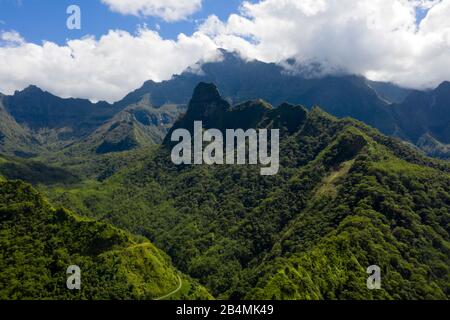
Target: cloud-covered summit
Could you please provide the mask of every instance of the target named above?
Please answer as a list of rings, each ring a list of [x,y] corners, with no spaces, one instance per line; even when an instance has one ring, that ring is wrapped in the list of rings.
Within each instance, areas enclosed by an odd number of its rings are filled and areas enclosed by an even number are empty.
[[[375,80],[393,81],[404,86],[420,88],[435,86],[444,80],[450,79],[450,68],[442,67],[450,64],[450,1],[366,0],[310,0],[301,1],[289,0],[266,0],[256,3],[244,2],[240,13],[231,15],[227,21],[221,21],[213,15],[200,27],[200,31],[210,37],[219,46],[229,50],[237,50],[245,57],[258,59],[268,62],[279,62],[293,57],[301,64],[317,62],[331,70],[345,70],[350,73],[361,74]],[[428,9],[426,17],[418,23],[416,14],[418,9]]]

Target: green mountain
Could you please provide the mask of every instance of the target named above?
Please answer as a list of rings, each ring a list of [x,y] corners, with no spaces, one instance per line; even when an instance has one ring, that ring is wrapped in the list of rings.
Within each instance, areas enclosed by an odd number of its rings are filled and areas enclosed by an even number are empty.
[[[45,163],[33,160],[14,157],[4,155],[0,155],[0,172],[7,180],[20,180],[35,185],[43,184],[44,185],[53,185],[57,184],[68,185],[76,183],[80,181],[80,177],[68,170],[60,167],[47,165]]]
[[[5,96],[0,94],[0,150],[4,152],[17,155],[17,156],[28,157],[35,155],[39,151],[39,144],[37,140],[33,138],[29,131],[17,123],[16,121],[6,109],[4,103]]]
[[[55,209],[37,192],[26,183],[6,181],[0,178],[0,270],[0,300],[17,299],[154,299],[161,298],[192,299],[207,299],[211,297],[205,289],[198,285],[188,277],[178,272],[172,265],[169,257],[145,239],[135,237],[108,224],[80,217],[65,209]],[[68,290],[66,286],[67,277],[66,270],[71,265],[79,266],[81,271],[81,290]]]
[[[16,91],[14,95],[5,97],[5,107],[18,123],[38,132],[44,129],[52,130],[58,134],[59,139],[64,140],[68,140],[73,137],[79,137],[94,130],[101,124],[115,114],[119,110],[104,102],[92,103],[88,100],[80,99],[63,99],[32,85],[21,91]]]
[[[318,82],[317,84],[298,99],[298,103],[308,106],[323,106],[325,111],[339,118],[346,117],[351,117],[364,122],[386,134],[392,134],[396,128],[396,124],[388,103],[381,99],[375,91],[363,80],[357,77],[347,77],[343,78],[327,77]]]
[[[54,202],[145,236],[170,256],[177,268],[199,281],[217,298],[246,299],[449,299],[450,244],[448,223],[450,216],[450,165],[446,162],[427,158],[399,140],[387,137],[360,122],[348,118],[338,119],[317,108],[307,111],[304,107],[284,104],[276,108],[261,100],[252,101],[232,107],[221,95],[215,86],[203,83],[196,88],[186,113],[173,127],[191,129],[193,120],[202,120],[205,128],[281,128],[280,171],[276,176],[260,176],[259,166],[241,165],[237,166],[215,165],[175,166],[170,159],[171,145],[168,140],[145,160],[136,165],[132,164],[101,182],[80,184],[69,187],[48,188],[44,191]],[[382,290],[367,290],[367,267],[378,264],[382,271]]]
[[[157,108],[152,107],[147,99],[145,98],[138,103],[127,107],[122,111],[117,114],[80,142],[70,146],[62,151],[66,154],[71,154],[76,155],[85,152],[99,154],[127,151],[141,147],[147,147],[151,145],[160,144],[173,124],[177,119],[181,112],[185,110],[184,106],[172,105],[167,105]]]
[[[317,105],[327,112],[338,117],[352,117],[380,130],[384,134],[397,137],[414,144],[430,155],[445,158],[447,157],[448,140],[450,136],[448,125],[450,121],[448,107],[450,103],[450,88],[446,81],[433,91],[418,91],[402,88],[390,83],[371,81],[361,76],[341,74],[326,76],[321,75],[321,66],[296,66],[294,61],[286,61],[283,66],[259,61],[245,61],[236,54],[222,50],[222,61],[207,63],[198,67],[202,72],[193,72],[189,69],[167,81],[159,82],[148,81],[140,88],[132,92],[114,105],[124,107],[148,96],[152,104],[157,106],[169,103],[185,104],[189,101],[192,92],[199,82],[211,82],[220,87],[224,99],[236,103],[249,100],[262,99],[277,107],[287,100],[291,103],[304,105],[309,109]],[[437,143],[419,143],[419,139],[426,134],[430,134]]]
[[[243,129],[245,130],[253,128],[276,128],[281,130],[281,134],[284,135],[298,130],[306,117],[307,111],[303,106],[296,106],[285,103],[276,108],[262,100],[247,101],[232,107],[229,102],[222,98],[216,86],[212,84],[200,83],[195,89],[187,111],[173,126],[167,135],[164,143],[171,146],[170,138],[173,131],[180,128],[188,129],[193,134],[193,121],[202,121],[205,128],[215,128],[224,132],[227,129]]]
[[[410,89],[403,88],[391,83],[372,81],[368,80],[367,83],[371,88],[373,88],[380,98],[389,103],[401,103],[407,98],[409,94],[413,91]]]
[[[105,102],[93,103],[87,100],[79,99],[63,99],[42,90],[35,86],[30,86],[21,91],[16,91],[14,95],[8,96],[2,96],[0,104],[1,119],[0,124],[0,130],[4,132],[4,127],[8,127],[10,131],[8,142],[0,145],[0,152],[6,154],[20,156],[28,158],[55,152],[71,143],[75,142],[91,133],[106,121],[116,114],[119,110]]]
[[[207,63],[190,68],[169,80],[161,82],[147,81],[141,87],[125,96],[122,100],[112,104],[104,102],[93,103],[83,99],[62,99],[33,86],[17,92],[13,96],[3,96],[5,110],[10,114],[10,120],[5,120],[3,126],[11,127],[11,119],[26,131],[13,130],[14,134],[20,136],[20,144],[10,142],[0,146],[0,152],[13,155],[54,157],[54,153],[69,148],[65,153],[78,154],[96,153],[101,154],[131,150],[150,143],[159,143],[173,124],[184,111],[194,89],[199,82],[213,82],[220,87],[224,99],[232,104],[261,99],[277,107],[286,101],[298,105],[303,105],[310,109],[319,104],[324,111],[338,117],[352,117],[380,130],[384,134],[400,138],[416,146],[429,155],[444,158],[448,157],[450,131],[449,126],[450,121],[448,109],[450,98],[450,87],[446,81],[433,91],[418,91],[402,88],[390,83],[371,81],[361,76],[344,74],[324,75],[321,65],[299,66],[293,61],[286,61],[280,65],[255,61],[244,61],[238,54],[221,50],[223,60]]]
[[[424,92],[418,91],[414,91],[402,104],[392,106],[402,132],[415,144],[421,139],[428,135],[442,144],[450,145],[450,82],[444,82],[434,90]]]
[[[42,90],[35,86],[29,87],[11,96],[0,96],[0,153],[25,157],[36,157],[40,159],[51,160],[57,158],[62,160],[66,157],[98,155],[132,150],[138,148],[161,143],[167,132],[185,109],[183,105],[166,105],[153,107],[148,95],[143,95],[139,100],[132,104],[123,106],[111,105],[105,102],[92,103],[88,100],[78,99],[63,99]]]

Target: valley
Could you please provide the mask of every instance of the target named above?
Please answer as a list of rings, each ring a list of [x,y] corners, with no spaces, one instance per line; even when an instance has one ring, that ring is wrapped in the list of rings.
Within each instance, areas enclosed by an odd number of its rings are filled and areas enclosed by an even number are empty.
[[[0,98],[0,233],[2,273],[0,295],[4,299],[238,299],[242,300],[379,299],[449,299],[450,267],[450,164],[447,159],[450,89],[446,82],[436,89],[424,92],[412,91],[351,76],[311,79],[284,75],[276,65],[239,61],[233,54],[225,53],[225,61],[203,65],[205,75],[183,74],[163,83],[148,82],[115,104],[58,98],[35,87]],[[218,164],[174,164],[171,156],[175,143],[169,138],[179,128],[194,136],[196,121],[202,121],[202,130],[214,129],[226,137],[226,130],[279,130],[279,169],[276,175],[260,176],[261,163],[226,166]],[[65,290],[65,267],[75,263],[83,269],[85,287],[78,293]],[[366,268],[372,265],[380,266],[383,277],[381,290],[368,290]],[[245,74],[254,79],[268,79],[266,83],[247,83]],[[268,72],[274,77],[254,77]]]

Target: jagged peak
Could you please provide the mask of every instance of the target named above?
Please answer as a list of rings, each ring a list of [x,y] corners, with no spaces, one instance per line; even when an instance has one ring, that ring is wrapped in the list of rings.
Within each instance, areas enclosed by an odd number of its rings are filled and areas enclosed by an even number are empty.
[[[222,98],[217,87],[217,86],[212,83],[210,83],[200,82],[196,87],[194,90],[193,96],[192,97],[192,101],[197,102],[204,102],[208,101],[221,100]]]
[[[186,114],[190,117],[196,118],[196,120],[204,119],[203,120],[209,119],[213,124],[217,121],[216,117],[221,117],[218,115],[231,109],[231,105],[227,101],[222,98],[216,85],[212,83],[199,82],[195,89]]]
[[[44,93],[46,92],[37,86],[32,84],[32,85],[27,86],[27,87],[20,91],[21,90],[16,90],[14,94],[14,95],[21,94],[38,93]]]

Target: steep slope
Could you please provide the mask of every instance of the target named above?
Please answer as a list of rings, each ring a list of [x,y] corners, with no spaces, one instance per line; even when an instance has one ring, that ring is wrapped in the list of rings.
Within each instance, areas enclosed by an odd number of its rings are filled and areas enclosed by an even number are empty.
[[[378,95],[384,100],[389,103],[402,103],[406,98],[413,90],[400,87],[394,84],[390,83],[383,82],[373,81],[368,80],[367,82],[369,86],[373,88]]]
[[[170,159],[171,145],[167,140],[159,150],[143,164],[128,168],[92,188],[53,190],[50,194],[54,201],[89,214],[90,207],[101,208],[99,218],[106,219],[121,227],[146,236],[170,255],[179,269],[200,280],[217,298],[334,299],[407,299],[448,298],[450,247],[448,223],[450,208],[450,167],[448,163],[424,157],[399,140],[389,138],[359,122],[348,118],[338,119],[315,107],[309,113],[301,106],[285,105],[275,108],[262,101],[253,101],[233,107],[222,98],[214,84],[200,84],[195,90],[186,115],[173,127],[191,129],[193,120],[202,120],[206,128],[277,128],[281,128],[280,171],[276,176],[260,176],[259,166],[241,165],[237,166],[217,165],[175,166]],[[379,264],[383,273],[382,290],[371,291],[366,288],[366,267]]]
[[[413,143],[417,143],[424,135],[429,135],[441,143],[446,144],[450,144],[450,82],[443,82],[437,89],[426,92],[416,91],[409,95],[403,103],[393,106],[394,113],[401,129],[405,134]]]
[[[84,153],[104,154],[131,150],[137,148],[161,143],[167,132],[185,108],[184,106],[170,105],[165,105],[159,108],[150,107],[149,100],[145,98],[138,103],[131,105],[120,112],[80,142],[66,148],[63,152],[66,154],[73,154],[78,155]]]
[[[417,146],[427,154],[430,156],[443,159],[450,159],[450,144],[445,144],[440,142],[428,133],[422,135],[418,141]]]
[[[270,104],[262,100],[247,101],[232,107],[230,103],[221,97],[217,87],[213,84],[203,83],[198,84],[194,91],[193,96],[189,104],[188,111],[176,122],[167,135],[165,140],[165,144],[169,144],[170,138],[173,131],[179,128],[188,129],[192,134],[194,121],[202,121],[205,128],[215,128],[223,131],[227,129],[247,129],[260,127],[269,128],[274,127],[281,130],[282,135],[288,132],[292,132],[299,128],[307,113],[305,108],[284,103],[277,108],[273,108]]]
[[[210,297],[204,289],[193,282],[187,277],[178,273],[167,256],[147,241],[136,238],[107,224],[79,217],[64,209],[55,210],[31,187],[21,182],[0,181],[0,270],[0,299],[153,299],[161,297],[175,290],[182,283],[182,290],[173,297],[190,299]],[[65,270],[72,265],[78,265],[81,270],[81,290],[68,290],[66,286],[67,275]]]
[[[201,72],[188,70],[170,80],[159,83],[148,81],[142,87],[126,96],[117,106],[124,107],[141,99],[145,95],[149,96],[151,103],[157,106],[167,103],[186,104],[189,100],[193,90],[199,82],[214,82],[221,88],[224,99],[235,103],[260,98],[276,106],[286,101],[296,104],[302,104],[309,108],[318,105],[331,114],[340,117],[348,116],[364,122],[378,129],[383,133],[409,141],[421,147],[418,141],[426,132],[430,133],[438,143],[446,145],[450,132],[448,132],[449,113],[444,106],[449,106],[448,86],[444,83],[433,93],[405,89],[389,83],[370,81],[360,76],[341,75],[318,77],[308,71],[311,67],[293,71],[290,62],[286,62],[284,66],[256,61],[244,61],[238,55],[222,50],[223,60],[198,66]],[[431,149],[432,144],[428,143],[422,150],[433,156],[445,155],[441,148]]]
[[[3,153],[21,156],[31,156],[40,149],[39,143],[35,140],[27,130],[18,124],[5,108],[4,103],[5,96],[0,94],[0,153]]]
[[[35,86],[30,86],[22,91],[16,91],[14,95],[4,97],[4,105],[7,110],[19,124],[28,128],[33,131],[34,136],[39,139],[43,144],[59,146],[90,133],[107,120],[119,111],[119,110],[105,102],[92,103],[88,100],[78,99],[63,99],[42,90]]]
[[[271,199],[258,208],[259,218],[271,219],[271,211],[281,208],[292,207],[299,208],[298,213],[284,229],[262,264],[254,272],[260,278],[253,277],[249,284],[256,287],[245,298],[254,299],[448,299],[450,294],[448,290],[450,253],[448,224],[450,199],[450,173],[422,166],[399,159],[387,148],[378,144],[361,131],[351,128],[329,149],[324,152],[280,190],[273,194]],[[334,147],[339,149],[353,139],[359,143],[364,141],[367,145],[354,155],[333,163],[331,170],[326,167],[330,157],[335,158]],[[294,190],[302,185],[304,180],[311,176],[310,170],[320,172],[325,169],[326,173],[319,184],[307,192],[309,199],[295,197]],[[373,291],[367,290],[366,283],[367,276],[366,269],[373,264],[382,269],[382,290]]]
[[[223,58],[220,62],[207,63],[200,66],[201,72],[193,72],[191,68],[168,81],[159,82],[147,81],[142,87],[127,95],[123,100],[116,103],[121,108],[141,100],[144,95],[149,95],[152,104],[158,106],[169,103],[180,104],[187,104],[191,97],[193,91],[199,82],[215,83],[220,88],[224,99],[237,103],[249,100],[262,99],[274,105],[279,105],[287,101],[296,104],[302,104],[307,97],[302,97],[308,93],[310,97],[313,89],[316,93],[311,98],[322,98],[321,90],[331,84],[335,86],[342,85],[339,89],[344,91],[330,90],[323,94],[325,98],[339,101],[343,107],[347,105],[356,105],[359,99],[363,99],[368,93],[367,103],[374,104],[374,107],[386,105],[386,98],[381,99],[373,88],[375,84],[362,77],[343,75],[324,77],[315,76],[302,69],[293,72],[289,71],[292,66],[284,66],[258,61],[245,61],[236,54],[221,50]],[[385,96],[392,96],[402,89],[388,83],[377,83],[378,91]],[[332,108],[332,105],[321,105],[325,108]],[[389,90],[394,91],[392,95],[386,94]],[[313,102],[306,107],[311,107],[317,102]],[[356,97],[351,95],[357,93]]]
[[[380,99],[374,90],[368,86],[361,78],[355,77],[343,77],[339,78],[331,77],[327,77],[322,79],[311,89],[299,98],[297,102],[309,106],[322,106],[326,112],[338,117],[351,117],[364,122],[370,126],[377,128],[383,133],[391,135],[395,132],[396,124],[387,103]]]

